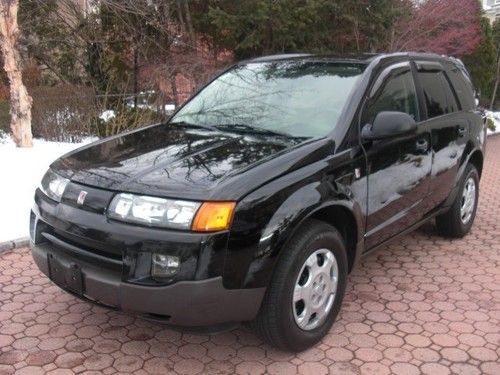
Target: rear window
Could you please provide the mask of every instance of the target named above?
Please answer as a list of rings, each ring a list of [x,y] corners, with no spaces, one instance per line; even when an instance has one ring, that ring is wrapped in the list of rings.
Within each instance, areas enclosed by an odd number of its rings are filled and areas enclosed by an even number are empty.
[[[425,99],[427,110],[428,118],[431,118],[454,112],[458,110],[458,106],[448,81],[442,71],[422,71],[418,73],[420,83],[421,83]]]
[[[461,106],[463,110],[472,110],[475,106],[474,91],[472,83],[465,72],[459,67],[453,64],[454,65],[449,66],[449,75],[451,82],[460,102]]]

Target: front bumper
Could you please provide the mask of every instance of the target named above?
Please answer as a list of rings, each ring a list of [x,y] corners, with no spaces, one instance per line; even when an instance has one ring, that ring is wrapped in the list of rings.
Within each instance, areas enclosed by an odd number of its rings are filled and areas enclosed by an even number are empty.
[[[116,309],[135,312],[176,325],[200,326],[249,320],[256,316],[264,293],[264,288],[252,289],[227,289],[228,284],[223,269],[227,248],[228,232],[196,233],[144,227],[109,220],[104,213],[114,192],[71,183],[67,185],[61,204],[48,199],[38,188],[35,194],[35,201],[30,220],[30,232],[33,258],[41,271],[62,288],[82,298]],[[180,260],[178,272],[172,279],[158,280],[151,277],[151,261],[153,252],[177,256]],[[73,196],[84,188],[87,193],[85,205],[78,206]]]
[[[32,254],[36,264],[43,273],[52,279],[57,279],[57,284],[62,288],[84,299],[115,309],[144,314],[146,317],[164,321],[170,324],[185,326],[204,326],[222,323],[246,321],[254,318],[257,314],[266,288],[244,289],[225,289],[222,283],[222,277],[218,277],[196,281],[181,281],[171,285],[161,286],[150,286],[138,285],[122,281],[119,272],[103,271],[100,267],[72,257],[48,243],[32,245]],[[77,269],[82,278],[80,291],[76,291],[70,277],[61,277],[61,273],[74,276]],[[49,256],[57,260],[59,274],[55,278],[54,269],[50,266]]]

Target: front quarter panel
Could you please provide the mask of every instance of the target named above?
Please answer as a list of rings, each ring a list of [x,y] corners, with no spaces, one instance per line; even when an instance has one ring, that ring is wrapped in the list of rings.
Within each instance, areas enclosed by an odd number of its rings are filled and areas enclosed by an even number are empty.
[[[273,270],[279,255],[286,250],[286,242],[300,226],[301,222],[326,206],[335,205],[343,206],[354,214],[358,226],[357,231],[360,235],[363,230],[362,210],[348,183],[339,184],[339,176],[345,175],[352,166],[350,162],[339,166],[339,158],[334,156],[308,165],[271,182],[248,195],[238,203],[230,233],[224,271],[224,285],[228,288],[253,288],[267,286],[271,279]],[[349,177],[343,180],[353,182]]]

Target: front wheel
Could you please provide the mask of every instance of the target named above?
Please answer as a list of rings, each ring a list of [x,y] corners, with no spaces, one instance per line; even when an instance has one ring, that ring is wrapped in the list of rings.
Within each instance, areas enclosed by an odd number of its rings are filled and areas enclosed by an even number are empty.
[[[327,334],[337,315],[345,292],[347,273],[347,261],[346,250],[343,239],[335,228],[323,222],[309,219],[293,237],[282,251],[274,275],[263,302],[258,316],[251,324],[252,328],[266,341],[284,350],[301,351],[317,343],[321,338]]]
[[[468,163],[463,178],[460,185],[460,189],[455,200],[449,210],[445,213],[436,217],[436,225],[439,233],[445,237],[460,238],[469,232],[471,228],[475,218],[478,203],[479,193],[479,175],[474,165]]]

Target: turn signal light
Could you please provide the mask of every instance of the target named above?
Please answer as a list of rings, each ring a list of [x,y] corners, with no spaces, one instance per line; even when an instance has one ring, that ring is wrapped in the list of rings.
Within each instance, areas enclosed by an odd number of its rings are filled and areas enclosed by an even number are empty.
[[[204,202],[197,212],[192,225],[192,230],[204,232],[225,230],[229,229],[236,204],[235,202]]]

